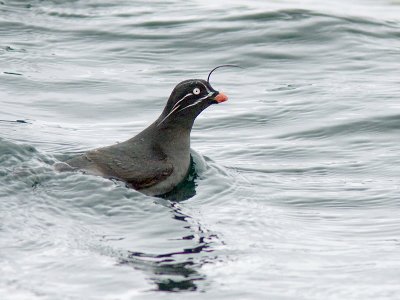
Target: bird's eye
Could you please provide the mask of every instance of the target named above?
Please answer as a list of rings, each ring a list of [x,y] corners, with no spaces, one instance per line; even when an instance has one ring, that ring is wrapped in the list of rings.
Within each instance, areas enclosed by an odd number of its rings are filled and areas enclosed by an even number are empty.
[[[200,93],[200,89],[198,88],[194,88],[193,93],[195,95],[199,95]]]

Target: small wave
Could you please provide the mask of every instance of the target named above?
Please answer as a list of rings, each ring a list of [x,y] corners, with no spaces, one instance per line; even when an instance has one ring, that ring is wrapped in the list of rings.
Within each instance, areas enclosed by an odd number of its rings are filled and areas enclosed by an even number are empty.
[[[300,139],[304,138],[309,139],[321,139],[328,138],[336,136],[346,136],[354,134],[367,133],[386,133],[400,130],[400,115],[391,115],[389,116],[384,116],[371,118],[339,124],[323,127],[316,128],[316,129],[300,131],[277,136],[278,138],[289,139]]]
[[[375,19],[368,18],[364,18],[357,16],[346,16],[335,14],[329,14],[311,10],[301,9],[281,9],[283,10],[267,11],[258,12],[250,13],[242,13],[241,15],[237,15],[226,17],[225,20],[234,20],[253,21],[260,22],[280,20],[284,20],[285,22],[292,21],[306,20],[307,19],[318,18],[320,17],[326,19],[338,20],[338,21],[356,24],[386,26],[394,28],[399,28],[399,24],[392,22],[383,22],[379,20]]]

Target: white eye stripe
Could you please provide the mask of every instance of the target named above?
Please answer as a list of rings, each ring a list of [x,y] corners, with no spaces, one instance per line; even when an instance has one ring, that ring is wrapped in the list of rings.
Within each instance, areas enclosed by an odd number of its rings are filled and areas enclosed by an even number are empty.
[[[157,126],[160,126],[172,113],[180,107],[179,105],[175,105],[174,107],[168,115],[164,118],[162,120]]]
[[[187,98],[188,97],[194,94],[190,93],[188,93],[175,103],[175,104],[168,115],[162,119],[162,121],[156,126],[159,126],[174,112],[180,107],[180,102],[181,102]]]
[[[195,102],[190,105],[187,106],[182,108],[183,109],[178,110],[178,112],[180,112],[188,108],[198,104],[203,100],[208,98],[209,97],[213,94],[211,91],[210,93],[203,97],[199,99]]]
[[[189,93],[176,102],[172,110],[184,100],[188,97],[194,94],[190,93]]]
[[[199,99],[199,100],[190,105],[187,106],[179,110],[178,112],[180,112],[188,108],[198,104],[202,101]]]
[[[206,87],[206,89],[209,93],[205,96],[201,98],[200,98],[193,103],[180,109],[179,108],[181,107],[180,103],[188,97],[194,94],[190,93],[189,93],[183,97],[178,101],[167,115],[167,116],[162,119],[157,125],[157,127],[161,125],[169,116],[175,112],[175,111],[180,112],[188,108],[198,104],[203,100],[213,95],[213,92],[210,92]]]

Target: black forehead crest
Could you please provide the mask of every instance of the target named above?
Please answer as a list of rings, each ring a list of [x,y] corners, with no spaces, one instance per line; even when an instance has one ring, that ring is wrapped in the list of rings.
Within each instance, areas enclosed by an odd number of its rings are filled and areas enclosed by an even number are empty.
[[[191,79],[189,80],[183,81],[182,84],[186,84],[192,86],[192,85],[196,85],[200,83],[200,81],[195,79]]]

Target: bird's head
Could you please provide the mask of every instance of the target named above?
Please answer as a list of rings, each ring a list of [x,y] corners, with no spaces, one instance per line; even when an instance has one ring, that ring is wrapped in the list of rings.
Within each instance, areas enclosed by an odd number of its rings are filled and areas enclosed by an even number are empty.
[[[199,79],[190,79],[181,82],[175,87],[171,94],[163,112],[158,121],[158,126],[162,126],[175,124],[184,126],[185,125],[191,126],[198,115],[208,106],[226,101],[229,98],[221,92],[215,90],[207,81]]]
[[[225,101],[229,98],[224,93],[217,91],[210,85],[210,77],[213,72],[219,68],[224,67],[235,67],[242,68],[236,65],[226,64],[224,65],[220,65],[211,70],[207,77],[207,81],[200,79],[191,79],[180,82],[174,89],[171,94],[162,114],[158,120],[156,121],[157,127],[175,127],[173,126],[185,127],[191,129],[195,119],[203,110],[212,104],[220,103]]]

